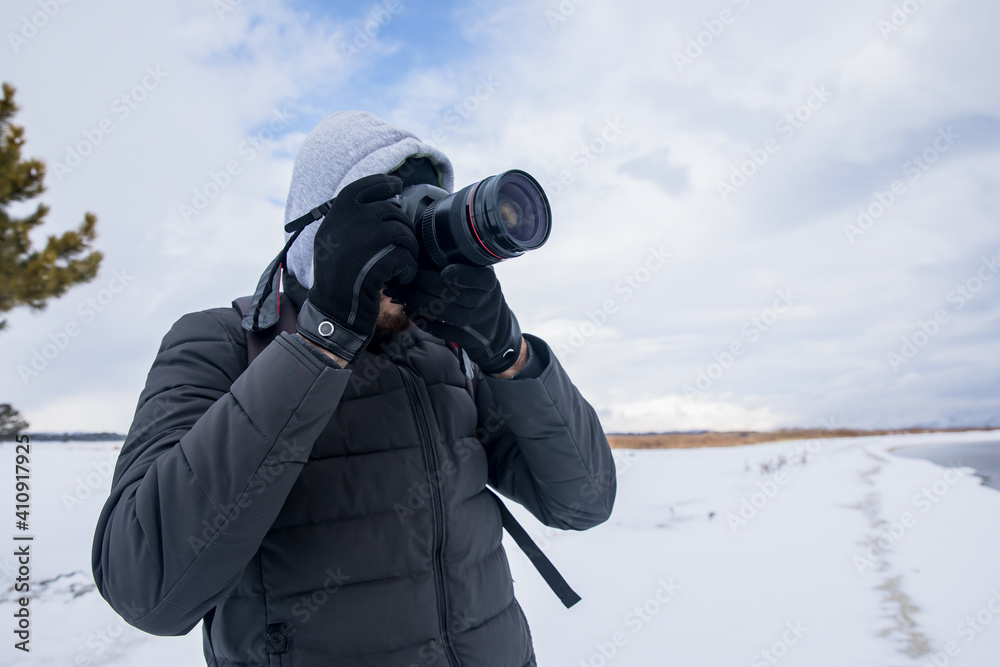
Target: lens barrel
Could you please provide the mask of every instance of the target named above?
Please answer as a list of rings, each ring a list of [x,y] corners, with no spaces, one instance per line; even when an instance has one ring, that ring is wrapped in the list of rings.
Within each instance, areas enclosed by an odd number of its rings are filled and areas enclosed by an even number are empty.
[[[410,210],[422,245],[421,257],[440,268],[455,263],[477,266],[488,266],[538,248],[545,243],[551,230],[551,209],[545,193],[538,182],[523,170],[510,170],[468,186],[456,192],[439,198],[433,197],[432,191],[445,192],[430,186],[414,186],[401,194],[404,210]]]

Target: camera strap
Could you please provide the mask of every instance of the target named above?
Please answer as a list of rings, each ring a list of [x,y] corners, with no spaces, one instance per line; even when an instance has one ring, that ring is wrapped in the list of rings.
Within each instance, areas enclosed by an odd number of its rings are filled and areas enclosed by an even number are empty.
[[[281,270],[285,263],[289,249],[306,226],[324,218],[331,208],[335,198],[323,203],[285,225],[284,230],[292,234],[276,257],[267,267],[261,276],[247,308],[240,310],[244,315],[241,324],[247,332],[258,332],[268,329],[276,324],[280,317],[280,302],[279,298]]]
[[[582,598],[574,591],[505,505],[499,495],[487,487],[494,498],[500,511],[503,527],[515,541],[551,589],[559,598],[566,608],[570,608]],[[271,326],[258,330],[247,329],[248,353],[248,366],[281,331],[295,332],[296,318],[294,306],[285,294],[280,294],[279,306],[282,301],[287,302],[284,312],[276,316]],[[465,377],[465,387],[471,398],[475,402],[474,380],[475,374],[473,363],[463,349],[454,343],[448,343],[447,348],[455,354]],[[235,299],[232,303],[245,318],[251,314],[250,309],[253,297],[246,296]]]
[[[552,590],[560,599],[566,608],[570,608],[582,598],[573,590],[547,557],[535,543],[525,529],[521,526],[502,500],[492,489],[488,489],[492,494],[500,510],[503,527],[514,540]],[[466,390],[475,402],[474,381],[475,369],[465,350],[456,344],[451,342],[446,345],[457,357],[464,375]]]

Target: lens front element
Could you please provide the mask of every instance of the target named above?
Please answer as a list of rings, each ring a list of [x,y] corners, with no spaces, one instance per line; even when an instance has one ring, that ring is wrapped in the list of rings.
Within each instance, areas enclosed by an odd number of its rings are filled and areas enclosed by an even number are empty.
[[[551,225],[551,214],[549,204],[539,184],[528,174],[519,170],[511,170],[485,180],[473,191],[470,209],[470,222],[478,233],[479,239],[489,252],[507,259],[539,247],[547,240]]]

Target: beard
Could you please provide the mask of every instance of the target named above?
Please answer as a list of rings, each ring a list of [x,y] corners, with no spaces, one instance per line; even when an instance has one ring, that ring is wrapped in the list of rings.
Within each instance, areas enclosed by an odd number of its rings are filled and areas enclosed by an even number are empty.
[[[378,318],[375,329],[375,336],[380,337],[403,332],[412,326],[412,323],[408,316],[401,310],[397,312],[393,311],[388,312],[381,311]]]
[[[382,294],[380,297],[380,308],[375,329],[375,338],[381,338],[388,335],[400,333],[411,327],[412,323],[401,304],[391,302],[389,297]]]

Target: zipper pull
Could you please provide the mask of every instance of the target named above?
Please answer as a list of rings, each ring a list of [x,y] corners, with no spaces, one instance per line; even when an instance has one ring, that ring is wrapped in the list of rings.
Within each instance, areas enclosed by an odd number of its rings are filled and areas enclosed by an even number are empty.
[[[289,623],[285,622],[280,623],[268,624],[266,634],[266,650],[268,654],[279,654],[288,651],[288,631]]]

